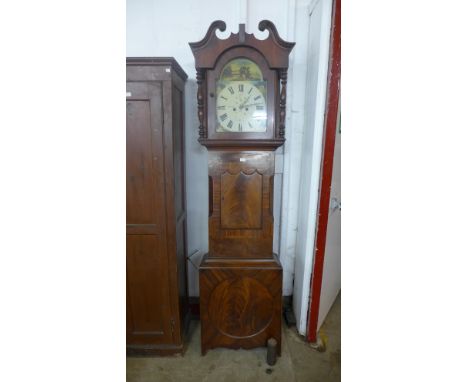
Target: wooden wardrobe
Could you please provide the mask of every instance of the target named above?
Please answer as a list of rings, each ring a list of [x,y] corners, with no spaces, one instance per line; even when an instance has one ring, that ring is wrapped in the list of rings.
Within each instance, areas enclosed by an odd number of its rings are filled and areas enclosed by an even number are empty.
[[[185,330],[188,326],[189,316],[186,276],[186,260],[187,256],[184,139],[184,87],[187,75],[173,58],[127,58],[126,119],[126,145],[127,149],[126,166],[126,224],[127,346],[127,355],[159,355],[179,353],[183,351]]]

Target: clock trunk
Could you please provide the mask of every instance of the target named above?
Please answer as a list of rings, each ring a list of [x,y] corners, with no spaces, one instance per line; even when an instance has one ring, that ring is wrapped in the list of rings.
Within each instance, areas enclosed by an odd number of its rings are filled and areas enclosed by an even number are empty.
[[[258,150],[254,151],[232,150],[210,150],[208,154],[209,158],[209,184],[212,189],[210,194],[209,239],[210,256],[215,257],[242,258],[271,258],[272,254],[273,228],[273,210],[274,152]]]

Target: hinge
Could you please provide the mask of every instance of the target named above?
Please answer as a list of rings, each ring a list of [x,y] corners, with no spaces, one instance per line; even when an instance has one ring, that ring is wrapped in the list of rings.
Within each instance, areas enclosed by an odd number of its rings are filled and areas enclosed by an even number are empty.
[[[170,324],[171,328],[171,332],[174,333],[175,327],[175,320],[172,318],[171,317]]]

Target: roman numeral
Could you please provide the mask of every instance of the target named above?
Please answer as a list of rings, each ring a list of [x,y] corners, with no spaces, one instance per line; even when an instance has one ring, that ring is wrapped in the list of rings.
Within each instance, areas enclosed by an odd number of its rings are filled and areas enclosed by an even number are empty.
[[[238,86],[239,92],[243,92],[244,90],[244,85],[243,84],[239,84]]]
[[[223,121],[227,119],[227,114],[225,113],[220,116],[221,121]]]
[[[253,87],[249,90],[248,94],[250,94],[252,92],[253,88]]]
[[[242,131],[242,124],[239,123],[239,131]]]
[[[258,110],[263,110],[264,108],[264,106],[262,105],[257,105],[256,108]]]
[[[219,97],[225,100],[227,100],[227,98],[223,96]]]
[[[227,123],[228,128],[232,128],[233,124],[232,120],[230,120],[228,124]]]
[[[232,87],[229,87],[228,89],[231,94],[234,94],[234,91]]]
[[[258,96],[253,99],[256,100],[257,100],[261,98],[261,97],[259,94]]]

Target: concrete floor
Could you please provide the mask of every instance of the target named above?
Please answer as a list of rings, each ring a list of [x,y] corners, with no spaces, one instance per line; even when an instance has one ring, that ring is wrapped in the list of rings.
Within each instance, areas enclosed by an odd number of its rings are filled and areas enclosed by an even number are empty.
[[[341,298],[339,294],[320,332],[320,336],[326,345],[326,351],[322,353],[312,349],[297,333],[295,328],[288,328],[283,324],[283,354],[278,360],[275,366],[271,367],[266,363],[266,348],[248,350],[215,349],[209,351],[203,358],[200,353],[200,328],[199,321],[192,321],[188,341],[188,347],[185,356],[144,358],[127,358],[127,382],[206,382],[250,382],[273,381],[284,382],[310,382],[341,381]]]

